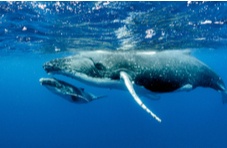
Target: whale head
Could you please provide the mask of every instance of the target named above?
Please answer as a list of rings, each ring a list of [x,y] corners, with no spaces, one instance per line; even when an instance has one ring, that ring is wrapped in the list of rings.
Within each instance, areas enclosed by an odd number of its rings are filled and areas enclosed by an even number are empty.
[[[116,88],[122,87],[119,81],[120,79],[120,71],[123,69],[120,66],[128,67],[128,65],[124,65],[118,60],[108,58],[110,57],[108,56],[112,54],[105,53],[89,52],[85,54],[80,54],[63,58],[60,58],[48,61],[49,62],[44,63],[43,67],[45,71],[49,74],[58,74],[70,77],[74,79],[79,81],[84,82],[87,84],[92,85],[103,87],[113,88],[118,87]],[[123,61],[123,62],[127,64],[128,63]]]
[[[70,102],[79,103],[87,103],[92,101],[93,100],[99,98],[83,91],[85,90],[82,88],[77,88],[77,87],[63,81],[53,78],[40,78],[39,82],[40,82],[41,85],[46,87],[47,89],[56,94],[61,96],[65,99]]]
[[[61,58],[52,60],[45,63],[44,63],[43,67],[46,72],[50,74],[60,74],[68,76],[73,78],[78,75],[86,75],[92,77],[101,77],[101,76],[97,67],[94,62],[90,59],[85,57],[76,57],[72,56],[74,57]]]
[[[46,87],[47,88],[51,91],[55,93],[66,94],[74,93],[73,90],[73,86],[70,87],[69,85],[65,85],[65,82],[58,80],[57,80],[53,78],[40,78],[39,82],[40,82],[41,85]]]

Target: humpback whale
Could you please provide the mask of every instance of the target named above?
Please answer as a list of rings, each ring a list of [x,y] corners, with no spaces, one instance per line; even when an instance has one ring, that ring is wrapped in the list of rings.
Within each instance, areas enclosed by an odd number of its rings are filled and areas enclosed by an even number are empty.
[[[40,80],[39,80],[41,85],[44,86],[52,92],[58,94],[62,96],[66,99],[71,102],[78,103],[87,103],[100,98],[105,97],[103,96],[97,97],[89,93],[85,92],[83,88],[78,88],[70,84],[63,81],[59,80],[55,78],[40,78]]]
[[[227,97],[225,85],[222,79],[217,74],[201,61],[190,55],[190,51],[184,50],[169,50],[156,52],[152,51],[106,51],[99,50],[95,51],[82,51],[73,56],[55,59],[44,63],[43,68],[48,73],[65,75],[90,85],[107,88],[128,90],[136,102],[153,117],[161,123],[161,119],[159,118],[150,110],[146,106],[141,100],[138,95],[143,94],[143,92],[158,93],[162,93],[183,90],[191,90],[197,87],[208,87],[222,93],[223,102],[225,102]]]

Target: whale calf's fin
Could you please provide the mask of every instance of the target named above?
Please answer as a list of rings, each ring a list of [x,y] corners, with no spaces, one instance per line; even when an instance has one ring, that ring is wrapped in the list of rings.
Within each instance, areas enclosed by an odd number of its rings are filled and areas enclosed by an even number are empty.
[[[149,109],[147,107],[141,100],[137,95],[130,80],[129,81],[129,77],[127,73],[122,71],[120,73],[121,80],[122,78],[128,90],[133,97],[136,102],[148,113],[159,122],[161,122],[161,119],[157,116]]]
[[[93,100],[95,100],[107,97],[107,95],[98,96],[94,96],[93,94],[92,98],[93,96]]]
[[[85,97],[75,94],[71,94],[71,98],[73,102],[79,102],[88,103],[91,101],[89,100]]]
[[[221,91],[222,96],[222,100],[223,104],[227,104],[227,91],[223,91],[222,93]]]

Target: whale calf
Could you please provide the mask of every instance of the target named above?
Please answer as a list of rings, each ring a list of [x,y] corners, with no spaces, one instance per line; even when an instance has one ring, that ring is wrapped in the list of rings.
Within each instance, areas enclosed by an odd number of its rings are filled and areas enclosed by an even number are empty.
[[[83,88],[78,88],[70,84],[63,81],[59,80],[55,78],[40,78],[40,80],[39,80],[41,85],[44,86],[52,92],[58,94],[62,96],[66,99],[71,102],[78,103],[88,103],[94,100],[104,97],[104,96],[97,97],[89,93],[85,92]]]
[[[217,75],[214,71],[202,62],[190,55],[190,51],[178,50],[169,50],[156,52],[152,51],[105,51],[100,50],[96,51],[83,51],[73,56],[55,59],[44,63],[43,68],[48,73],[65,75],[90,85],[107,88],[128,90],[137,103],[153,117],[160,122],[162,121],[146,107],[138,96],[137,94],[141,94],[141,89],[151,93],[159,93],[172,92],[182,90],[191,90],[197,87],[208,87],[222,93],[223,102],[226,102],[226,87],[221,77]]]

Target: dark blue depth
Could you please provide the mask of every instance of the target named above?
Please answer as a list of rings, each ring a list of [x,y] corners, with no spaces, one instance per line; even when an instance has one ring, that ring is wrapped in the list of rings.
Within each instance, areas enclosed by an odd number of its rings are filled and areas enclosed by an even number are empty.
[[[161,99],[157,101],[143,98],[148,107],[163,120],[161,124],[153,119],[137,105],[128,92],[100,89],[89,86],[76,82],[72,79],[58,76],[63,80],[84,88],[89,92],[99,95],[108,95],[108,97],[85,104],[73,104],[50,92],[39,84],[39,77],[49,77],[42,68],[43,62],[56,58],[70,55],[79,50],[94,50],[98,49],[117,50],[142,50],[191,49],[193,55],[208,65],[227,82],[226,67],[227,57],[226,48],[227,30],[226,26],[227,2],[98,2],[0,2],[0,96],[0,147],[112,147],[174,147],[227,147],[227,116],[227,106],[222,103],[220,93],[207,88],[198,88],[189,92],[160,94]]]

